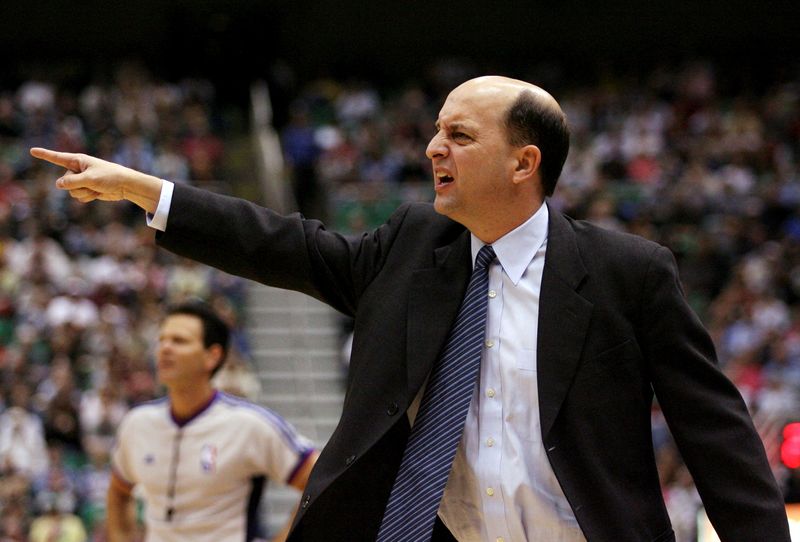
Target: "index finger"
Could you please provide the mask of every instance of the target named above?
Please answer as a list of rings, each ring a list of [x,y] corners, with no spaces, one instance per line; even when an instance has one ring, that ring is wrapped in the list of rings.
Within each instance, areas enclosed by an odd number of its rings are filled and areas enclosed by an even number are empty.
[[[30,148],[30,154],[35,157],[66,168],[72,171],[81,171],[82,169],[80,160],[77,154],[71,153],[60,152],[38,147]]]

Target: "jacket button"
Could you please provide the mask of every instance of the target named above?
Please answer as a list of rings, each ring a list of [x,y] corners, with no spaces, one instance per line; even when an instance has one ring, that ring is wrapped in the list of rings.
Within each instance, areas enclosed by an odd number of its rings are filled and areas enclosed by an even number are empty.
[[[396,402],[391,402],[387,407],[387,415],[392,416],[398,413],[399,408]]]
[[[348,456],[345,460],[345,464],[349,466],[351,464],[355,461],[356,457],[355,455],[350,455],[352,456]]]
[[[310,500],[310,495],[306,494],[303,498],[302,503],[301,505],[303,509],[306,509],[308,507]]]

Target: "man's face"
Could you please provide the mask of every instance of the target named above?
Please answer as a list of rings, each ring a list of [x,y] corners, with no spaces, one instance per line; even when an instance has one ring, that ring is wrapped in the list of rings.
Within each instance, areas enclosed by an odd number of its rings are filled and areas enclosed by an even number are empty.
[[[437,132],[428,145],[426,154],[432,162],[436,195],[434,205],[437,211],[464,225],[474,232],[495,222],[497,213],[501,213],[510,202],[512,185],[511,179],[516,163],[513,146],[508,143],[503,117],[509,106],[509,90],[467,82],[451,92],[441,110],[436,124]]]
[[[203,325],[200,319],[192,315],[176,314],[167,317],[161,326],[156,354],[158,379],[163,384],[169,387],[176,385],[207,381],[211,370],[216,365],[211,350],[204,347]]]

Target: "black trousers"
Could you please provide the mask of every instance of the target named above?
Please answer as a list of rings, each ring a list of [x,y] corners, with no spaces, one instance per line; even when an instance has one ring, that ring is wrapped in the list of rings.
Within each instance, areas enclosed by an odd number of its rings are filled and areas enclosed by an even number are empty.
[[[437,515],[435,522],[431,539],[431,542],[458,542],[455,538],[446,527]]]

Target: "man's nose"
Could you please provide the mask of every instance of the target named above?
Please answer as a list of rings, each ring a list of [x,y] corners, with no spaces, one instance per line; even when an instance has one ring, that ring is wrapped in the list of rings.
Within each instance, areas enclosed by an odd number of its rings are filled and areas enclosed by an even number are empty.
[[[429,159],[440,158],[446,156],[448,151],[445,141],[441,131],[436,133],[428,144],[426,151],[426,155]]]

